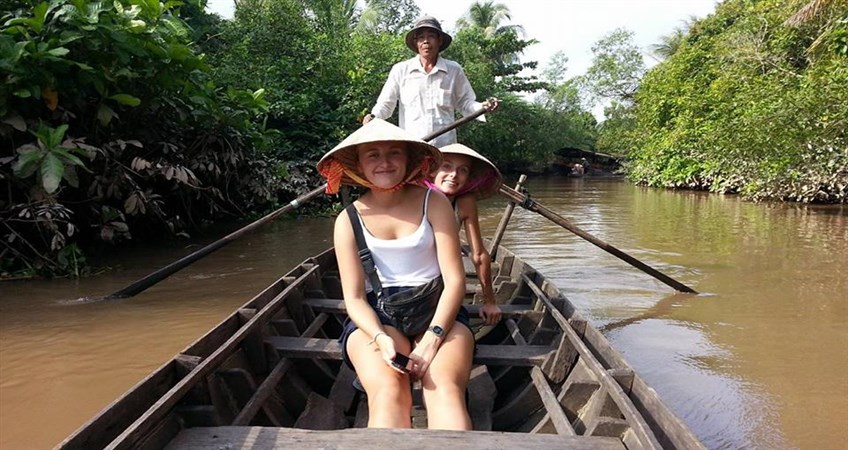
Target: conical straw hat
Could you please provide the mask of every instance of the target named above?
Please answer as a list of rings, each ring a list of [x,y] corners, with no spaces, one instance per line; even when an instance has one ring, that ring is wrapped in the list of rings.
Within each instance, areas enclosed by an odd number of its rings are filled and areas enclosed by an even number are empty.
[[[420,166],[426,157],[430,159],[429,168],[438,167],[442,159],[441,154],[437,148],[413,136],[408,132],[384,120],[375,118],[354,132],[323,156],[317,165],[318,172],[327,177],[329,166],[333,160],[337,161],[349,171],[356,173],[360,177],[365,178],[358,169],[358,161],[357,146],[361,144],[380,142],[404,142],[408,151],[407,166],[407,176],[414,170]],[[362,186],[363,184],[351,178],[348,174],[344,173],[341,177],[341,183],[356,186]],[[419,177],[426,177],[426,166]]]
[[[461,191],[460,195],[470,192],[475,192],[478,199],[487,198],[497,193],[503,181],[503,177],[497,168],[493,163],[476,151],[462,144],[454,143],[441,148],[440,151],[444,154],[458,154],[468,156],[472,158],[472,169],[467,182]],[[464,189],[467,185],[469,189]]]

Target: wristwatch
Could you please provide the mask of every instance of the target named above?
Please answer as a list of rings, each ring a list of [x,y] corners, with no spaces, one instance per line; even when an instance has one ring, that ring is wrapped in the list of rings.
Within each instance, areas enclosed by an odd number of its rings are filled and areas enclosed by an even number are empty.
[[[427,331],[431,331],[437,338],[442,339],[444,338],[444,330],[441,326],[437,325],[431,325],[427,330]]]

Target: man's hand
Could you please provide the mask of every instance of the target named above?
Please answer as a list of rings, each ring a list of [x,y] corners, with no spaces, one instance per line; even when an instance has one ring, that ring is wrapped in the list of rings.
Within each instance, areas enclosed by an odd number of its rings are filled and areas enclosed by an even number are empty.
[[[488,109],[489,112],[493,112],[498,110],[500,102],[500,100],[494,97],[491,97],[484,102],[483,105],[484,108]]]
[[[362,120],[362,124],[364,125],[368,123],[375,117],[373,114],[369,113],[364,116]]]

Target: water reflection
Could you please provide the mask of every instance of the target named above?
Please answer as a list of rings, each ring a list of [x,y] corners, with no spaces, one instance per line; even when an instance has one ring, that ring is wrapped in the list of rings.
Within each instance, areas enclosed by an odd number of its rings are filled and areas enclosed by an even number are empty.
[[[706,295],[673,294],[670,288],[536,214],[518,208],[502,242],[550,278],[596,327],[600,327],[643,377],[710,448],[841,448],[848,417],[848,312],[848,212],[842,207],[750,204],[729,196],[639,188],[616,180],[540,178],[528,184],[534,198],[583,229]],[[132,299],[79,305],[60,305],[57,300],[109,294],[197,248],[177,246],[136,248],[115,255],[105,263],[118,269],[105,275],[80,281],[8,283],[0,285],[0,449],[48,448],[294,265],[331,245],[332,218],[282,221],[239,240]],[[495,232],[505,201],[494,198],[481,204],[481,223],[485,236]]]

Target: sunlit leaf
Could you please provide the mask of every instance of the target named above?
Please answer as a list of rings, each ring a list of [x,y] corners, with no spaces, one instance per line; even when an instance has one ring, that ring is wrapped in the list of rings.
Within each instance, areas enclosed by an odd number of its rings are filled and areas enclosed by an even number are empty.
[[[108,97],[109,98],[116,101],[121,104],[135,107],[136,106],[140,105],[141,101],[140,99],[131,95],[127,94],[116,94]]]
[[[18,149],[20,156],[13,166],[13,171],[18,178],[27,178],[33,174],[37,170],[40,165],[41,160],[44,155],[39,148],[31,145],[27,147],[32,149],[21,154],[21,148]]]
[[[117,116],[111,108],[104,104],[101,104],[98,110],[97,115],[99,121],[102,126],[106,126],[111,122],[112,118]]]
[[[26,123],[22,117],[18,114],[14,114],[5,118],[2,122],[11,126],[15,129],[19,131],[26,131],[27,128]]]
[[[52,193],[56,191],[64,175],[64,165],[59,158],[51,153],[47,153],[41,163],[40,170],[42,181],[42,185],[47,193]]]
[[[45,52],[49,55],[58,57],[66,55],[69,53],[69,49],[62,47],[58,47]]]

